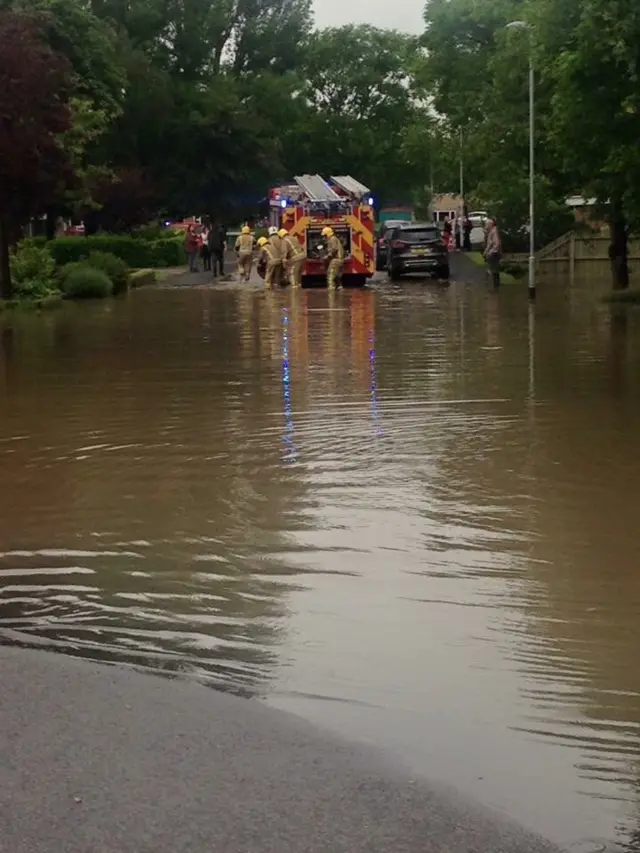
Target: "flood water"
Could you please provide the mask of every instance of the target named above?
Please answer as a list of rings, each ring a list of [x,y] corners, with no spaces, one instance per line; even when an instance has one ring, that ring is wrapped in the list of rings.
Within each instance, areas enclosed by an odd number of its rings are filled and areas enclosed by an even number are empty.
[[[494,294],[477,285],[378,284],[366,291],[266,293],[235,288],[143,290],[109,304],[69,305],[52,313],[4,319],[0,355],[0,639],[101,660],[179,673],[289,709],[346,736],[379,744],[428,777],[453,785],[580,853],[614,842],[622,849],[640,850],[640,460],[640,311],[614,316],[594,299],[570,296],[558,281],[547,283],[533,312],[519,284]]]

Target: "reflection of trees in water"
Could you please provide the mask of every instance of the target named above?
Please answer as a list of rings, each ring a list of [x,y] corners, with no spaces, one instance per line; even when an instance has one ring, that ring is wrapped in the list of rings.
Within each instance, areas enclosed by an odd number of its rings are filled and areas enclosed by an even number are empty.
[[[447,524],[458,509],[457,524],[466,525],[468,564],[446,566],[446,571],[480,579],[506,652],[521,674],[524,694],[535,709],[536,721],[522,724],[546,738],[571,747],[586,788],[633,797],[640,782],[640,670],[637,661],[640,644],[640,587],[636,531],[640,483],[640,464],[637,460],[638,399],[633,386],[640,338],[628,320],[602,318],[601,309],[555,315],[542,301],[534,321],[535,349],[532,376],[526,301],[518,307],[511,296],[487,303],[484,293],[465,295],[465,308],[418,303],[401,317],[406,347],[392,350],[390,342],[397,329],[386,327],[384,317],[379,332],[385,352],[380,367],[381,382],[401,397],[434,400],[495,400],[468,410],[468,415],[440,430],[423,419],[439,472],[429,478],[432,514]],[[444,535],[434,548],[462,547]],[[640,832],[629,839],[629,850],[640,851]],[[425,340],[422,354],[415,352],[419,333]]]
[[[480,464],[476,472],[493,494],[510,496],[520,491],[524,500],[512,510],[512,529],[522,531],[529,541],[522,559],[519,605],[526,618],[510,625],[515,639],[512,655],[525,677],[525,693],[539,710],[536,732],[579,750],[578,769],[582,776],[613,796],[638,786],[640,747],[640,671],[636,662],[640,644],[640,579],[637,570],[636,512],[640,470],[635,451],[638,418],[637,401],[629,396],[629,372],[635,369],[626,320],[608,323],[586,311],[582,317],[576,311],[561,343],[557,320],[550,318],[536,321],[535,419],[517,424],[499,453],[499,465]],[[628,849],[639,850],[637,835]],[[517,394],[524,397],[524,374]],[[512,387],[505,376],[504,391]]]

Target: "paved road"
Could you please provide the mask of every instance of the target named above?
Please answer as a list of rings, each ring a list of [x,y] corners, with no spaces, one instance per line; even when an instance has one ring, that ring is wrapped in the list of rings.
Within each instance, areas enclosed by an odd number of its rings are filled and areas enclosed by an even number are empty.
[[[235,254],[228,252],[225,270],[225,277],[213,279],[211,272],[203,272],[191,273],[185,268],[172,270],[168,274],[161,272],[159,279],[159,286],[171,287],[194,286],[203,286],[212,287],[216,289],[230,287],[246,287],[246,284],[237,282]],[[452,252],[450,256],[451,282],[459,281],[481,285],[488,285],[487,270],[474,263],[461,252],[456,253]],[[264,281],[258,276],[254,265],[250,287],[264,288]],[[372,281],[376,283],[386,283],[388,279],[386,272],[377,272]],[[417,281],[425,277],[418,274],[401,280],[409,284],[412,280]]]
[[[241,853],[472,853],[550,853],[557,849],[457,797],[412,779],[374,754],[323,735],[302,720],[252,701],[226,696],[189,682],[171,680],[37,651],[0,647],[0,804],[0,852],[5,853]]]

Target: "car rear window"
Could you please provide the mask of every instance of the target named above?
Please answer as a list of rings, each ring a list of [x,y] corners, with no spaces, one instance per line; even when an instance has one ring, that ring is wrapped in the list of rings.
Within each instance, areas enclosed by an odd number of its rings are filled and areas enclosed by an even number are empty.
[[[440,231],[436,228],[416,228],[414,229],[401,229],[398,234],[398,238],[410,243],[439,240],[440,238]]]

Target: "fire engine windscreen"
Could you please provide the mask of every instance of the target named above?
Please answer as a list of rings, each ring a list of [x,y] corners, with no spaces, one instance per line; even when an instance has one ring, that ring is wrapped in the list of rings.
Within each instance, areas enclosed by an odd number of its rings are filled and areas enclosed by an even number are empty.
[[[318,260],[324,258],[325,252],[326,240],[321,234],[323,226],[313,226],[308,228],[306,232],[307,254],[307,259]],[[342,243],[345,251],[345,257],[349,257],[351,250],[351,232],[349,226],[331,226],[335,233]]]

